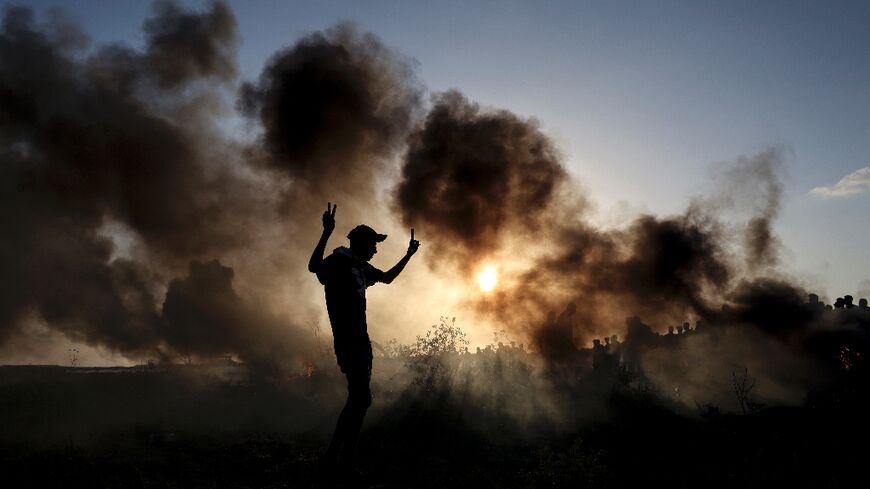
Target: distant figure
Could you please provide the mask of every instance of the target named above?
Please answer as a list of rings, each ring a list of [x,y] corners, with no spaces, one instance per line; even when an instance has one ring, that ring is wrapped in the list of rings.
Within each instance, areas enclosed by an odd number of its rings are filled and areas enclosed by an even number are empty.
[[[853,296],[849,295],[845,295],[843,298],[844,306],[842,307],[849,309],[857,307],[853,304]]]
[[[593,339],[593,348],[592,365],[593,371],[601,372],[605,370],[607,362],[607,350],[605,346],[601,344],[601,339]]]
[[[808,297],[808,301],[807,305],[810,310],[815,312],[817,311],[821,311],[825,309],[825,303],[821,302],[818,295],[814,293],[810,293]]]
[[[658,342],[659,336],[654,332],[650,326],[643,323],[638,316],[626,318],[626,334],[623,342],[621,346],[623,360],[626,366],[633,370],[640,371],[640,360],[643,352],[652,347]]]
[[[599,339],[593,339],[593,370],[599,375],[609,376],[615,374],[618,368],[618,359],[615,348],[618,346],[615,341],[615,335],[611,337],[605,336],[603,345]]]
[[[837,298],[834,304],[834,308],[839,309],[841,309],[845,307],[845,302],[844,298]]]
[[[576,352],[573,337],[573,324],[572,317],[576,310],[576,306],[571,302],[562,313],[557,316],[553,311],[548,312],[546,323],[538,332],[536,336],[539,346],[539,350],[543,357],[547,359],[550,366],[563,365],[573,359]]]
[[[868,300],[865,298],[860,298],[859,301],[858,307],[865,310],[868,309]]]
[[[558,327],[557,324],[557,317],[555,311],[548,311],[544,326],[541,330],[536,339],[537,341],[538,350],[543,357],[548,357],[550,353],[550,339],[554,334]]]
[[[323,232],[312,254],[308,267],[309,271],[316,274],[320,283],[324,285],[327,309],[332,329],[337,363],[347,379],[348,399],[338,419],[334,434],[324,458],[324,468],[328,470],[337,469],[341,476],[354,476],[353,461],[355,447],[364,417],[371,402],[370,384],[372,364],[372,347],[367,331],[365,289],[378,282],[390,283],[397,277],[418,249],[420,243],[414,239],[413,228],[406,255],[386,273],[368,263],[377,251],[377,243],[384,241],[388,236],[375,232],[370,226],[360,225],[351,230],[347,236],[351,247],[338,247],[324,260],[323,255],[327,241],[335,227],[336,206],[329,204],[322,217]]]

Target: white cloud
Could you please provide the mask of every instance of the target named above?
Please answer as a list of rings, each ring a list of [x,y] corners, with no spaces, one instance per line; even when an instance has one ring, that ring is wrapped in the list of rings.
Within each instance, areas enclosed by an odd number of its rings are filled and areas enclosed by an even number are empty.
[[[851,173],[843,178],[833,186],[825,186],[813,188],[810,193],[825,197],[844,197],[861,193],[870,190],[870,167],[865,167]]]

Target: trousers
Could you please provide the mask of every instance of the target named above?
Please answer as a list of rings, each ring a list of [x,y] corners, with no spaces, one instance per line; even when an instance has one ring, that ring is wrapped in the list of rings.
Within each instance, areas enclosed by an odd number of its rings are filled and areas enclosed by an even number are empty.
[[[352,365],[343,365],[342,370],[346,375],[348,395],[346,403],[339,416],[333,436],[326,454],[328,460],[335,461],[344,466],[352,465],[357,442],[364,418],[372,401],[370,386],[371,372],[371,361]]]

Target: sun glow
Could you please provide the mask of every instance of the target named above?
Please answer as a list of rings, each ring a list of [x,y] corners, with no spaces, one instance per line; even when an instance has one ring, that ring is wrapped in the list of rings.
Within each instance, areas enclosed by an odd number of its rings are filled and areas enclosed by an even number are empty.
[[[480,288],[485,293],[493,290],[497,284],[498,276],[496,266],[488,265],[479,273],[477,277]]]

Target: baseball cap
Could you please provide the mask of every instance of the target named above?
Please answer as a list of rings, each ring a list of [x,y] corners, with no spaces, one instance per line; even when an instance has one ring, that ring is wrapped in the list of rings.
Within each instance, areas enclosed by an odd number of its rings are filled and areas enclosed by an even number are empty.
[[[367,225],[361,224],[352,229],[347,236],[349,240],[357,240],[357,239],[374,241],[375,242],[382,242],[387,239],[387,235],[378,233],[373,229]]]

